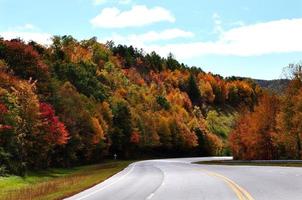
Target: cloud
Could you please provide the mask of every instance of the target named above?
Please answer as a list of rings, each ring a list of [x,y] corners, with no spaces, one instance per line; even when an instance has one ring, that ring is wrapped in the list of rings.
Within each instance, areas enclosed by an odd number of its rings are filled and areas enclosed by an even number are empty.
[[[119,2],[117,3],[122,4],[129,4],[133,1],[129,0],[119,0]]]
[[[231,23],[229,24],[234,27],[243,26],[245,25],[245,22],[240,20],[239,21],[235,21]]]
[[[89,21],[94,27],[109,28],[119,28],[134,27],[138,27],[163,21],[171,22],[175,22],[175,18],[169,11],[164,8],[160,7],[148,8],[143,5],[135,5],[130,10],[126,11],[122,11],[115,7],[109,8],[104,8],[99,15],[98,15]]]
[[[39,28],[34,25],[30,23],[27,23],[22,25],[11,27],[4,31],[0,31],[0,37],[2,37],[7,40],[9,40],[19,38],[25,41],[25,42],[34,41],[41,44],[46,45],[50,45],[52,42],[51,37],[52,39],[52,35],[48,33],[41,32]]]
[[[93,4],[95,5],[99,5],[104,4],[108,1],[106,0],[93,0]]]
[[[21,26],[18,26],[17,29],[24,30],[33,30],[37,28],[32,24],[28,23]]]
[[[7,30],[14,31],[27,31],[38,30],[38,28],[32,24],[31,23],[27,23],[22,25],[11,27]]]
[[[235,48],[229,52],[233,54],[245,56],[254,55],[259,55],[271,53],[284,53],[291,52],[302,51],[302,41],[301,37],[302,33],[302,18],[298,19],[286,19],[274,21],[252,25],[243,26],[235,28],[223,33],[220,39],[217,43],[222,44],[227,47],[232,47]],[[226,50],[221,53],[229,54]]]
[[[3,38],[8,40],[17,38],[21,38],[23,40],[27,42],[31,41],[31,40],[36,42],[40,44],[46,45],[50,45],[52,42],[51,37],[52,39],[52,35],[47,33],[34,32],[18,31],[3,31],[5,32],[0,32],[0,37],[4,37]]]
[[[161,32],[152,31],[142,34],[133,34],[125,36],[120,35],[118,34],[114,34],[110,37],[109,37],[104,40],[112,40],[116,42],[117,43],[121,43],[129,45],[142,46],[148,43],[153,42],[164,40],[170,40],[178,38],[187,38],[194,37],[194,35],[192,32],[186,31],[179,29],[166,29],[168,30],[160,31]]]
[[[148,52],[155,50],[163,56],[165,56],[171,51],[178,59],[187,59],[207,55],[243,56],[257,56],[276,53],[281,53],[302,52],[302,41],[301,37],[302,33],[302,18],[295,19],[286,19],[267,22],[250,25],[245,25],[222,32],[216,41],[203,41],[184,43],[170,43],[162,45],[156,44],[157,43],[149,44],[144,43],[138,48],[143,48]]]
[[[212,16],[213,21],[214,25],[214,33],[219,33],[220,35],[223,31],[222,22],[219,14],[218,13],[214,13]]]

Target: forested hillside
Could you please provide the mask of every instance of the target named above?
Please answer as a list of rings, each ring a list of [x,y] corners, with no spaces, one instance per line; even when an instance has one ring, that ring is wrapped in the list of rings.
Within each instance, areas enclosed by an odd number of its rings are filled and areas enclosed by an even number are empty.
[[[99,162],[107,156],[117,154],[119,158],[132,158],[144,156],[209,155],[218,155],[227,154],[229,148],[227,142],[228,135],[232,130],[239,110],[252,111],[262,93],[261,88],[251,81],[243,80],[225,80],[221,77],[208,73],[204,73],[201,69],[187,66],[178,62],[171,54],[164,58],[154,52],[146,53],[132,47],[115,45],[111,42],[104,44],[98,43],[95,38],[81,41],[77,41],[70,36],[53,37],[53,44],[48,47],[42,46],[34,42],[26,43],[17,39],[9,41],[0,39],[0,173],[13,173],[22,175],[29,168],[33,169],[46,168],[52,166],[61,166],[66,167],[82,164]]]
[[[264,92],[257,105],[253,111],[248,111],[243,112],[230,136],[230,143],[234,157],[234,158],[239,159],[302,159],[302,107],[302,68],[301,64],[292,65],[291,63],[286,70],[291,78],[288,85],[282,93],[277,95],[273,93]]]
[[[245,77],[242,77],[233,76],[229,77],[226,77],[227,80],[232,81],[238,80],[241,81],[245,80],[246,81],[250,81],[254,82],[260,86],[261,88],[275,93],[280,94],[286,89],[290,81],[289,79],[281,79],[269,80],[253,79]]]
[[[264,80],[254,79],[254,80],[257,84],[263,88],[265,88],[279,94],[283,92],[287,87],[290,81],[291,80],[285,79],[268,80]]]

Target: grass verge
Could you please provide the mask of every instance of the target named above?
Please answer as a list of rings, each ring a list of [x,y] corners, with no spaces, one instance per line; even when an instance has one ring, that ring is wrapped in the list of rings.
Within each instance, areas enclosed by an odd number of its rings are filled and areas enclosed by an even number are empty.
[[[227,165],[252,166],[272,166],[291,167],[302,167],[302,162],[298,161],[241,161],[227,160],[225,160],[220,161],[206,161],[196,162],[197,164],[214,165]]]
[[[0,200],[48,200],[55,200],[70,196],[93,186],[105,180],[123,169],[134,161],[108,161],[102,164],[93,165],[77,167],[69,169],[50,169],[45,171],[33,172],[29,172],[27,176],[23,178],[18,176],[0,177]]]

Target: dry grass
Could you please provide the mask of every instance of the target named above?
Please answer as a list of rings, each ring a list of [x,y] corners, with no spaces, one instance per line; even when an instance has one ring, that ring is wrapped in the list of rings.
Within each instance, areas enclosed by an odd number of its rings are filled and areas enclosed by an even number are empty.
[[[0,197],[1,200],[42,200],[46,200],[61,199],[65,197],[70,196],[103,181],[121,170],[127,166],[131,162],[127,161],[121,162],[116,162],[86,167],[84,167],[68,175],[60,177],[52,178],[41,182],[37,182],[29,185],[14,189],[7,188],[1,192],[0,188]]]

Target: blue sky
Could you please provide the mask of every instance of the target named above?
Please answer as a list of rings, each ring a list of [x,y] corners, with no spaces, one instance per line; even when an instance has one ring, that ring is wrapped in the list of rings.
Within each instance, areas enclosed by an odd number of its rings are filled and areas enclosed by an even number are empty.
[[[131,44],[139,48],[144,48],[146,52],[154,50],[165,57],[171,51],[178,60],[187,64],[200,67],[204,70],[227,76],[234,75],[265,79],[271,79],[280,78],[283,67],[290,63],[296,63],[302,61],[302,0],[296,0],[172,0],[67,0],[0,0],[0,36],[8,39],[16,37],[20,37],[26,40],[35,40],[46,45],[50,43],[49,38],[53,35],[71,35],[78,39],[85,39],[95,36],[102,42],[113,39],[116,43]]]

